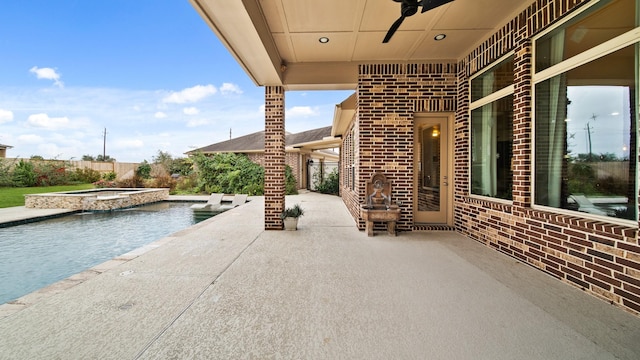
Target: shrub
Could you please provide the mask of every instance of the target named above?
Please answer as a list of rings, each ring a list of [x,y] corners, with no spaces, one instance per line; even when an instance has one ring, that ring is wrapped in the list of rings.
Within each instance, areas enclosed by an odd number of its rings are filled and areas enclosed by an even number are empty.
[[[82,169],[78,168],[73,172],[72,178],[78,182],[85,183],[94,183],[101,179],[101,175],[99,171],[86,167]]]
[[[214,193],[212,192],[233,193],[241,193],[251,195],[264,195],[264,168],[253,162],[244,154],[225,153],[212,156],[206,156],[202,154],[196,154],[193,159],[197,173],[197,179],[196,190],[199,192]],[[285,167],[286,195],[297,194],[297,184],[290,166]]]
[[[169,176],[161,176],[153,179],[152,183],[152,187],[157,188],[169,188],[171,192],[175,189],[177,185],[177,181]]]
[[[5,159],[0,159],[0,187],[9,187],[14,186],[14,181],[13,181],[11,168],[12,164],[8,161]]]
[[[115,172],[111,171],[109,172],[103,173],[101,177],[103,178],[101,179],[108,181],[112,181],[116,180],[117,176],[117,175]]]
[[[151,166],[145,159],[137,168],[135,172],[136,176],[137,176],[143,179],[149,179],[151,176],[152,167]]]
[[[298,194],[298,188],[296,179],[290,166],[286,164],[285,171],[285,191],[286,195],[294,195]]]
[[[198,154],[193,158],[198,170],[198,180],[196,188],[198,191],[232,193],[245,193],[251,195],[263,195],[264,173],[263,168],[259,165],[254,163],[244,154],[225,153],[212,156],[206,156],[202,154]]]
[[[185,176],[189,175],[193,173],[193,161],[189,158],[175,158],[172,162],[169,168],[170,174],[179,174]]]
[[[72,182],[72,176],[66,173],[65,164],[61,161],[32,161],[37,178],[35,186],[51,186],[68,184]]]
[[[323,179],[320,178],[321,173],[317,171],[314,175],[314,183],[316,191],[320,192],[324,194],[328,194],[339,195],[339,173],[337,168],[335,168]]]
[[[13,171],[12,176],[12,181],[15,186],[22,187],[28,187],[36,185],[37,179],[37,175],[34,166],[31,162],[20,160],[16,165]]]
[[[143,188],[144,186],[144,179],[137,175],[135,175],[131,178],[127,179],[122,179],[116,182],[117,186],[117,187],[124,188]]]
[[[300,217],[304,215],[304,211],[299,204],[297,204],[292,207],[288,208],[287,208],[280,214],[280,218],[283,219],[290,217],[296,218]]]
[[[113,188],[117,187],[117,183],[114,181],[109,181],[102,179],[93,183],[93,185],[97,188]]]
[[[177,191],[183,193],[197,193],[196,184],[197,186],[197,175],[195,174],[190,174],[192,175],[180,177],[177,181],[176,190]]]
[[[158,150],[157,154],[152,158],[154,164],[161,165],[166,171],[170,175],[175,174],[179,174],[185,176],[191,174],[193,170],[193,161],[188,158],[174,158],[167,152],[162,151]]]

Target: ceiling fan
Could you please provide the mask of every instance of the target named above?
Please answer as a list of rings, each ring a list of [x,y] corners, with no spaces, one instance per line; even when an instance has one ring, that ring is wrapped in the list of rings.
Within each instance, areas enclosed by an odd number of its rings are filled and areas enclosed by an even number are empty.
[[[401,3],[401,15],[391,26],[382,42],[387,43],[391,38],[400,26],[406,17],[412,16],[417,13],[419,7],[422,6],[421,14],[425,12],[455,0],[392,0]]]

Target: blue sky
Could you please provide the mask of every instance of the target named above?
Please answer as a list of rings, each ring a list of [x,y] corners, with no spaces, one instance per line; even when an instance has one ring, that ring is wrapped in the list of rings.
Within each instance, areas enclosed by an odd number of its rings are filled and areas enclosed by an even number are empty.
[[[149,160],[160,150],[167,151],[177,158],[190,149],[229,139],[230,128],[234,137],[264,130],[264,89],[254,85],[187,0],[21,0],[3,2],[0,14],[0,137],[0,143],[13,146],[8,152],[7,157],[29,157],[34,155],[65,160],[81,158],[83,154],[97,155],[103,152],[103,130],[107,130],[106,153],[119,161],[130,162]],[[286,131],[297,132],[331,125],[335,105],[351,94],[347,91],[313,91],[309,92],[286,92]]]

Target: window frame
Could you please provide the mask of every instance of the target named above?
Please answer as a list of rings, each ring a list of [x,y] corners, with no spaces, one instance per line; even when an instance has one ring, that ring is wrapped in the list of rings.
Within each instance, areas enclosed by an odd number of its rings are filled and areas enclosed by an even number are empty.
[[[472,81],[492,70],[497,65],[511,57],[515,57],[515,51],[510,51],[494,61],[481,70],[476,73],[468,79],[469,94],[468,95],[469,107],[467,115],[469,120],[468,127],[469,135],[468,152],[469,154],[467,168],[469,169],[468,180],[468,185],[467,192],[469,197],[501,203],[509,205],[513,204],[513,200],[476,194],[472,193],[472,151],[472,111],[509,96],[513,96],[515,92],[515,83],[500,89],[486,96],[473,101],[472,100]],[[512,179],[512,188],[513,186],[513,177]],[[512,152],[513,150],[513,143],[512,145]]]
[[[631,220],[602,215],[597,215],[579,211],[535,204],[536,190],[535,175],[537,170],[536,151],[536,85],[552,78],[568,72],[581,66],[604,57],[626,47],[634,45],[640,47],[640,25],[624,33],[538,72],[535,68],[536,58],[536,43],[539,39],[564,26],[575,18],[590,10],[602,1],[598,0],[584,6],[566,18],[531,38],[532,54],[531,59],[532,67],[531,90],[531,117],[532,121],[531,152],[531,167],[532,171],[531,182],[531,209],[546,211],[561,214],[601,220],[605,220],[609,223],[638,227],[640,220],[640,209],[636,210],[636,220]],[[640,140],[640,90],[636,94],[636,138]],[[640,207],[637,200],[640,193],[640,180],[638,176],[640,172],[640,161],[636,160],[635,188],[636,206]],[[636,71],[636,82],[640,88],[640,71]],[[636,141],[636,153],[640,155],[640,141]]]

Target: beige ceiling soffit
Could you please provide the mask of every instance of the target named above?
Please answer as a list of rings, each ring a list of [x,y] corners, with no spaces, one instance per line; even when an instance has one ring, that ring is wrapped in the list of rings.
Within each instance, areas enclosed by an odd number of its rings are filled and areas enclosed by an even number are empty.
[[[192,5],[217,36],[222,43],[245,71],[255,84],[259,86],[270,85],[282,85],[281,72],[281,62],[275,50],[275,46],[272,41],[265,41],[264,30],[268,29],[263,19],[259,21],[255,18],[263,18],[259,13],[259,7],[254,0],[237,1],[221,0],[190,0]]]
[[[340,144],[341,138],[326,137],[321,140],[314,141],[303,143],[296,144],[293,146],[287,146],[286,148],[287,150],[292,149],[311,149],[315,150],[324,149],[328,149],[336,147]]]
[[[356,105],[356,92],[349,96],[349,97],[339,104],[336,104],[334,112],[333,125],[332,123],[331,135],[335,137],[344,135],[349,124],[355,115]]]
[[[351,62],[327,62],[323,63],[293,63],[288,65],[284,78],[284,85],[287,90],[324,90],[328,89],[335,90],[353,90],[357,87],[358,68],[358,64]]]

